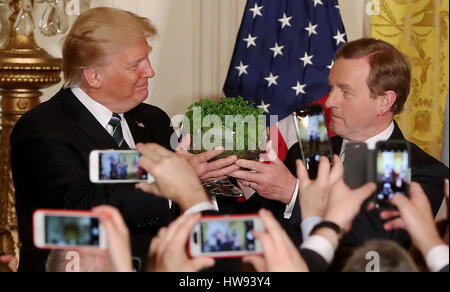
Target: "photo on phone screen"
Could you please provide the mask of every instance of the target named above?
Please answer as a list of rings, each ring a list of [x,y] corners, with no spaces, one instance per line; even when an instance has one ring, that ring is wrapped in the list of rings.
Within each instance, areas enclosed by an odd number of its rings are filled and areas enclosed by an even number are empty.
[[[302,155],[302,159],[308,169],[313,179],[316,176],[320,157],[325,156],[332,160],[332,148],[330,142],[326,120],[323,109],[319,104],[314,106],[299,108],[294,114],[294,120],[296,127],[297,133]]]
[[[390,202],[390,199],[396,194],[403,194],[408,196],[409,192],[408,192],[411,181],[410,168],[410,156],[407,144],[402,142],[390,143],[386,142],[377,144],[376,155],[377,155],[376,162],[376,166],[377,170],[376,174],[377,186],[377,191],[375,201],[376,207],[382,209],[396,209]]]
[[[89,160],[89,175],[91,182],[95,183],[106,184],[129,183],[135,183],[144,182],[151,183],[155,182],[154,177],[150,175],[143,169],[139,165],[140,153],[135,150],[95,150],[90,153]]]
[[[243,250],[248,251],[255,251],[255,239],[251,233],[253,229],[253,221],[236,221],[232,222],[226,221],[218,221],[216,222],[201,222],[202,246],[202,252],[205,253],[216,252],[239,251]]]
[[[147,180],[147,173],[143,169],[139,167],[139,162],[140,154],[137,152],[125,152],[111,153],[105,152],[107,153],[100,153],[99,159],[100,163],[99,168],[100,180]]]
[[[195,256],[204,255],[216,257],[238,256],[248,254],[252,254],[261,253],[262,249],[260,244],[253,235],[252,231],[256,229],[261,230],[263,229],[262,221],[256,217],[248,218],[230,219],[201,220],[194,228],[191,235],[190,249],[191,255]]]
[[[47,215],[44,217],[45,223],[45,245],[62,246],[100,246],[100,223],[98,218],[92,217],[87,217]]]

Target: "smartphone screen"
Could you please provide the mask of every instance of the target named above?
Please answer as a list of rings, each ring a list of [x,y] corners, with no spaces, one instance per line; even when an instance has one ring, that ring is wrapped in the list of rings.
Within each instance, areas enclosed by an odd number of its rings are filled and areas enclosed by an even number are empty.
[[[255,239],[251,233],[254,228],[252,219],[247,221],[235,221],[231,222],[227,221],[221,221],[201,222],[202,248],[202,253],[237,251],[255,251]]]
[[[100,246],[100,225],[99,218],[82,216],[66,216],[50,215],[46,214],[44,218],[45,223],[45,244],[52,246]]]
[[[318,105],[298,109],[294,114],[294,119],[302,155],[302,159],[306,166],[310,174],[311,178],[316,178],[320,156],[325,156],[332,160],[332,148],[330,142],[327,125],[324,112],[322,106]]]
[[[252,254],[261,253],[261,246],[251,232],[256,229],[262,230],[263,226],[262,221],[256,217],[253,218],[208,220],[201,220],[194,229],[191,235],[191,254],[196,255],[206,255],[215,257],[238,256],[248,254]]]
[[[387,142],[377,144],[376,151],[376,165],[377,173],[376,171],[377,191],[375,201],[376,207],[382,209],[396,209],[390,202],[390,199],[397,194],[409,195],[408,191],[411,182],[410,167],[410,155],[407,143],[401,142],[391,143]]]
[[[140,153],[136,151],[98,151],[98,159],[94,159],[94,161],[98,161],[98,164],[92,166],[98,168],[98,172],[94,170],[94,173],[98,173],[98,178],[97,182],[102,183],[134,182],[147,181],[148,179],[148,175],[146,171],[139,167],[139,163]]]

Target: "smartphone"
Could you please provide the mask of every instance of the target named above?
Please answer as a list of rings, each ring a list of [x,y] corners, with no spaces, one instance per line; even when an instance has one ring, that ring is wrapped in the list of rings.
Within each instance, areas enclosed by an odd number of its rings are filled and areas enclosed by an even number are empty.
[[[33,226],[34,242],[35,246],[41,249],[66,249],[84,247],[88,247],[106,249],[107,245],[107,241],[106,232],[98,216],[90,212],[76,211],[52,210],[37,210],[33,215]]]
[[[344,176],[344,181],[351,189],[355,189],[361,187],[370,181],[369,174],[371,152],[369,151],[366,143],[349,143],[345,145],[345,153]]]
[[[313,179],[317,177],[318,166],[320,157],[325,156],[329,158],[332,163],[333,152],[329,137],[327,124],[323,108],[321,105],[312,105],[314,106],[302,107],[300,108],[293,113],[294,121],[299,142],[302,157],[301,158],[306,166],[310,175],[311,179]]]
[[[110,184],[115,183],[131,183],[146,182],[151,183],[155,182],[155,179],[139,166],[140,153],[135,150],[98,150],[90,152],[89,160],[90,168],[89,170],[91,182],[96,183]]]
[[[218,258],[224,258],[241,257],[252,254],[263,254],[262,245],[252,234],[252,230],[265,230],[264,226],[258,215],[231,215],[227,216],[204,217],[200,221],[193,229],[190,234],[188,251],[191,257],[204,256]]]
[[[376,177],[377,191],[375,194],[374,199],[375,207],[379,209],[394,210],[398,209],[389,201],[395,194],[402,194],[409,197],[409,189],[411,182],[411,174],[410,161],[411,161],[409,144],[405,141],[390,141],[388,142],[377,142],[375,153],[376,157]]]
[[[132,257],[133,272],[141,272],[142,266],[142,260],[138,257]]]

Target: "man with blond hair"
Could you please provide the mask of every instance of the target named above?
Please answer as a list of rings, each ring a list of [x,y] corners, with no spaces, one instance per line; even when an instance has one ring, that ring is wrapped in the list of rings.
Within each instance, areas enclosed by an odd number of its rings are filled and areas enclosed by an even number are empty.
[[[37,208],[90,210],[94,206],[109,204],[119,209],[130,230],[133,255],[141,258],[144,265],[151,239],[161,227],[171,222],[180,213],[178,207],[184,212],[200,212],[211,207],[204,199],[180,195],[175,206],[167,200],[139,190],[132,184],[95,185],[89,181],[89,152],[99,149],[135,149],[137,143],[157,143],[170,150],[173,133],[169,117],[159,108],[143,103],[148,95],[148,79],[155,75],[149,59],[151,48],[148,40],[157,36],[157,31],[148,19],[117,9],[101,7],[90,10],[79,16],[65,40],[63,48],[63,65],[65,85],[54,97],[24,115],[18,122],[11,135],[11,164],[16,193],[16,204],[19,223],[19,234],[22,245],[19,271],[43,271],[48,252],[38,250],[33,246],[32,214]],[[202,158],[195,158],[189,160],[204,180],[209,177],[200,171],[219,170],[212,175],[223,175],[219,168],[234,164],[236,157],[221,161],[220,165],[206,165]]]

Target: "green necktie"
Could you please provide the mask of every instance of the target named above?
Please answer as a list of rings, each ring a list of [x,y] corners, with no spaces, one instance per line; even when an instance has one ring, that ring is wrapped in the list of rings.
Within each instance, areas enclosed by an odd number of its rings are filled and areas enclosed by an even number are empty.
[[[109,123],[113,128],[113,131],[112,136],[115,141],[119,147],[119,148],[124,150],[128,150],[130,149],[125,140],[124,139],[122,131],[121,123],[121,119],[120,115],[114,113]]]

